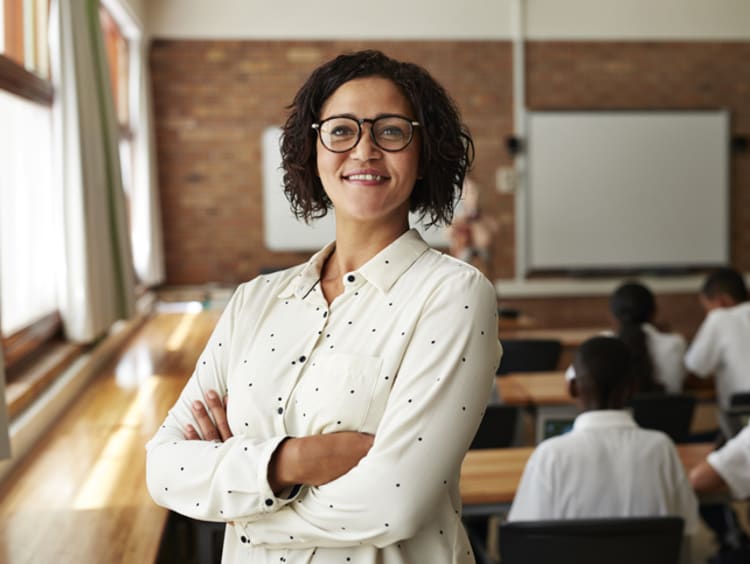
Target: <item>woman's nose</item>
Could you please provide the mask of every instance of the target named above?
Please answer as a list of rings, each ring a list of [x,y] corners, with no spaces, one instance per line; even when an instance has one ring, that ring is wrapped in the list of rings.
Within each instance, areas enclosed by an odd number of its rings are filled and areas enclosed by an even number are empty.
[[[378,158],[382,155],[381,151],[373,141],[370,124],[363,124],[360,138],[357,144],[351,151],[351,157],[364,161]]]

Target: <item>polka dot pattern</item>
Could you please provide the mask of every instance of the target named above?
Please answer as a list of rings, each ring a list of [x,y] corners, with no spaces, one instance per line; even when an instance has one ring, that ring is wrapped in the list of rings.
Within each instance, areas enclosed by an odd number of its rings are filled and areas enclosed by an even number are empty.
[[[419,564],[448,561],[470,549],[464,536],[455,532],[461,527],[459,512],[449,503],[459,480],[450,473],[461,466],[438,447],[449,437],[473,437],[493,374],[485,368],[499,364],[496,333],[496,299],[491,285],[470,266],[456,267],[456,261],[426,248],[416,234],[408,234],[362,267],[344,275],[344,292],[329,304],[318,290],[320,269],[314,256],[307,266],[276,273],[240,287],[209,342],[189,386],[189,401],[216,383],[231,389],[228,416],[236,447],[187,448],[170,418],[161,431],[176,451],[164,455],[158,478],[164,486],[162,504],[208,519],[233,520],[254,506],[258,516],[238,524],[237,537],[229,535],[225,549],[247,561],[384,563],[390,560],[372,545],[393,544],[403,552],[397,561]],[[339,497],[334,483],[313,502],[303,493],[290,499],[276,498],[254,472],[265,470],[261,462],[282,437],[353,430],[378,433],[376,445],[405,440],[406,449],[372,448],[367,465],[389,470],[353,473],[355,499]],[[416,537],[402,540],[406,505],[445,508],[416,518],[425,519]],[[248,475],[239,482],[236,474],[223,474],[222,458],[246,469]],[[292,500],[310,522],[308,527],[294,513],[278,511]],[[274,526],[264,527],[264,513],[275,515]],[[195,486],[196,478],[210,475],[202,489]],[[331,548],[294,548],[317,543]],[[209,491],[213,484],[224,484],[222,489]],[[365,514],[351,508],[367,507]],[[397,459],[384,453],[399,452]],[[423,496],[440,496],[427,502]]]

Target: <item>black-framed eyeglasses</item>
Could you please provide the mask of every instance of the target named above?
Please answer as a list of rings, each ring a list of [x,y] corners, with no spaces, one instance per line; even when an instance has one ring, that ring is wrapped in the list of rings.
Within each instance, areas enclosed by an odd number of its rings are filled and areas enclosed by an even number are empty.
[[[380,116],[374,119],[356,118],[349,116],[333,116],[312,125],[313,129],[317,130],[321,142],[326,149],[332,152],[341,153],[351,150],[357,145],[361,138],[362,132],[362,124],[370,123],[370,138],[376,146],[387,152],[397,152],[406,148],[412,140],[414,135],[414,128],[421,126],[418,122],[401,115],[389,114]]]

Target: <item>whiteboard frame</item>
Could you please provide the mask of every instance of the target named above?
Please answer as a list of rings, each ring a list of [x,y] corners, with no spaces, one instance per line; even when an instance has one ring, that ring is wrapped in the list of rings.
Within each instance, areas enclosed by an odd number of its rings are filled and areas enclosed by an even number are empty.
[[[526,172],[522,200],[523,240],[518,242],[524,247],[516,250],[524,255],[525,274],[537,272],[561,272],[596,274],[621,271],[654,272],[683,272],[687,269],[703,268],[727,264],[730,258],[730,138],[729,111],[722,109],[707,110],[563,110],[527,112]],[[541,173],[538,159],[550,156],[550,145],[554,145],[559,153],[570,150],[575,160],[575,148],[571,149],[572,143],[551,142],[549,135],[540,143],[539,124],[556,127],[555,119],[566,120],[599,120],[603,124],[602,119],[612,120],[613,124],[627,124],[625,136],[628,128],[642,129],[653,133],[655,140],[664,133],[654,128],[663,123],[672,128],[702,126],[709,122],[708,134],[717,135],[722,139],[721,147],[712,145],[708,148],[717,152],[707,157],[713,169],[712,175],[718,188],[712,196],[701,196],[712,200],[712,222],[695,223],[710,232],[712,249],[710,253],[694,258],[666,256],[643,256],[639,260],[629,256],[624,260],[612,255],[607,257],[614,260],[568,260],[550,261],[548,248],[539,253],[539,241],[534,239],[540,232],[535,225],[545,213],[550,217],[550,211],[535,214],[535,195],[537,207],[542,189],[534,184],[546,175],[549,188],[549,170]],[[593,246],[606,240],[606,229],[601,229],[598,234],[590,233]],[[678,151],[684,143],[689,147],[694,138],[684,137],[673,139]],[[574,170],[588,173],[593,165],[586,161]],[[679,221],[659,224],[669,229],[680,230]],[[637,137],[638,142],[627,147],[638,154],[642,137]],[[557,230],[556,242],[562,230],[561,225],[555,225],[553,217],[551,231]],[[636,239],[646,231],[635,229],[628,234]],[[613,179],[613,184],[622,179],[623,174],[606,176]],[[572,244],[566,250],[574,249],[570,255],[582,256]],[[656,212],[649,207],[643,213],[644,217]],[[580,244],[582,235],[578,233],[572,240]],[[622,239],[617,239],[611,248],[616,248],[618,242],[622,244]],[[563,165],[552,163],[550,170]],[[672,147],[664,147],[666,157]],[[576,162],[566,164],[571,169],[576,166]],[[653,253],[653,248],[647,248],[645,254]],[[683,232],[691,236],[686,227],[682,226]],[[700,137],[696,137],[695,145],[701,143]],[[675,213],[680,213],[679,207],[675,207]],[[639,172],[631,166],[634,173]],[[579,223],[578,232],[582,229]]]

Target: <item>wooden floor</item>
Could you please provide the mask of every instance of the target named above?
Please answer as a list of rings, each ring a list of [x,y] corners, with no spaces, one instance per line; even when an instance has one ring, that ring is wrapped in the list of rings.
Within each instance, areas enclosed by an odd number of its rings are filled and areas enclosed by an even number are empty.
[[[152,502],[145,488],[145,443],[153,434],[191,373],[198,356],[217,320],[218,312],[205,311],[198,313],[163,313],[153,316],[105,371],[91,381],[80,398],[63,416],[45,438],[0,486],[0,564],[149,563],[155,560],[167,512]]]
[[[45,564],[114,563],[145,564],[154,563],[168,512],[153,503],[145,487],[145,443],[153,434],[181,390],[218,318],[219,311],[211,310],[194,313],[182,311],[177,306],[172,313],[163,311],[152,316],[107,368],[88,384],[85,391],[29,455],[0,486],[0,564]],[[704,532],[701,542],[702,555],[711,554],[710,537]]]

